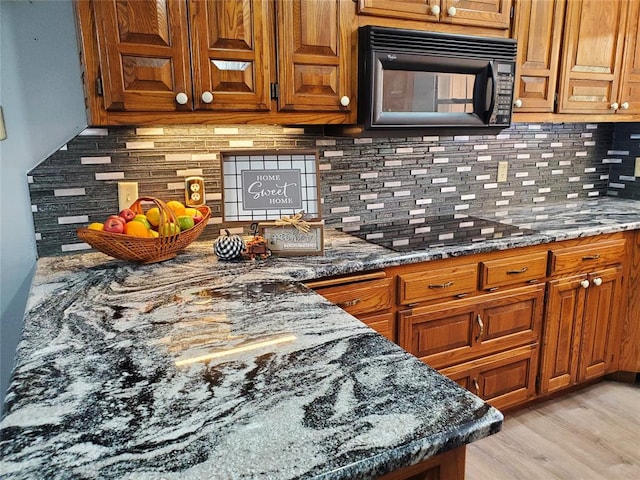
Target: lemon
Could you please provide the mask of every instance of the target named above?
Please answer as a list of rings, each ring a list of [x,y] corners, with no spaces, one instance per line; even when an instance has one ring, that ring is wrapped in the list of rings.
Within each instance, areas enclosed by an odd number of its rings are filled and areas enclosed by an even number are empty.
[[[199,212],[194,208],[189,207],[185,209],[185,211],[184,215],[192,217],[193,217]]]
[[[103,223],[96,222],[89,224],[87,228],[91,230],[102,231],[103,231],[104,225]]]
[[[173,223],[165,223],[159,227],[159,232],[158,230],[159,235],[164,236],[169,236],[178,234],[180,231],[180,229],[178,225]]]
[[[160,211],[158,207],[153,207],[148,210],[146,214],[146,218],[152,226],[157,227],[160,223]]]

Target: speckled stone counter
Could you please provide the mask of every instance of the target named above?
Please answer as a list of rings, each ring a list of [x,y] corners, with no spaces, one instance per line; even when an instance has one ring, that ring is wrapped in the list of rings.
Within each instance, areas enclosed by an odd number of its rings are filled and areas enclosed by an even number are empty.
[[[511,219],[540,231],[532,236],[399,254],[328,229],[326,254],[321,257],[271,258],[261,263],[244,261],[220,262],[212,255],[210,242],[196,242],[174,260],[144,267],[117,261],[97,252],[40,259],[31,292],[15,368],[0,428],[0,474],[1,478],[236,479],[281,479],[304,478],[341,479],[372,478],[497,432],[503,419],[500,413],[299,283],[307,279],[447,257],[640,228],[640,202],[604,199],[537,218],[526,212]]]

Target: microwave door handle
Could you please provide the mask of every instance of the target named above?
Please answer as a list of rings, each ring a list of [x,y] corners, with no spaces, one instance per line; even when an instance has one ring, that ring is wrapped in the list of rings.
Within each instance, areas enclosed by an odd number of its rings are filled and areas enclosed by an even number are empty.
[[[496,74],[494,66],[492,60],[488,65],[491,81],[491,94],[487,101],[490,97],[489,105],[486,105],[486,117],[487,123],[492,116],[495,106],[496,89],[497,81]]]

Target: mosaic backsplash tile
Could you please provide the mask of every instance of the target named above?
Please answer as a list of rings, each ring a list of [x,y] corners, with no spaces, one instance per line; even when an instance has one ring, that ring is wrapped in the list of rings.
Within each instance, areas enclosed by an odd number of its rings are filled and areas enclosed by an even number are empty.
[[[212,209],[212,219],[201,238],[216,238],[222,228],[237,229],[237,225],[223,221],[221,157],[223,153],[298,151],[317,151],[323,219],[330,225],[356,231],[360,225],[380,222],[419,225],[430,216],[478,212],[499,218],[508,216],[511,209],[532,204],[541,211],[549,204],[610,194],[638,198],[638,182],[627,169],[638,153],[638,124],[616,126],[616,145],[612,145],[614,124],[516,124],[498,135],[425,136],[396,138],[326,137],[321,127],[294,128],[275,126],[181,126],[88,128],[32,170],[28,177],[39,256],[52,255],[89,248],[75,235],[75,228],[94,221],[101,221],[118,208],[117,181],[139,182],[139,196],[155,196],[168,200],[184,200],[184,178],[195,175],[205,177],[206,204]],[[496,181],[499,161],[508,161],[507,182]],[[623,189],[609,183],[625,183]]]
[[[606,194],[627,198],[636,199],[640,200],[640,172],[637,171],[640,167],[636,168],[636,164],[640,163],[640,124],[636,123],[616,123],[614,130],[614,136],[611,149],[608,153],[610,163],[611,161],[609,190]]]

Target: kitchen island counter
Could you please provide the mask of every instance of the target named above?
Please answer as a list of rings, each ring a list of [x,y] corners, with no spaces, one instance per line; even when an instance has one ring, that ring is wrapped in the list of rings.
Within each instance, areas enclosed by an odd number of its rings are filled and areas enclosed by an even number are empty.
[[[334,479],[371,478],[407,466],[496,432],[502,424],[502,414],[305,287],[299,281],[327,276],[603,233],[640,228],[640,202],[605,199],[573,210],[583,224],[558,223],[559,215],[552,215],[553,225],[524,213],[519,221],[537,229],[536,235],[486,242],[464,247],[446,247],[399,254],[339,232],[328,231],[328,246],[323,257],[273,257],[263,262],[220,262],[212,255],[211,242],[197,242],[172,261],[140,266],[113,260],[97,252],[39,259],[29,300],[24,330],[1,425],[0,474],[3,478],[117,478],[154,479],[317,478]]]

